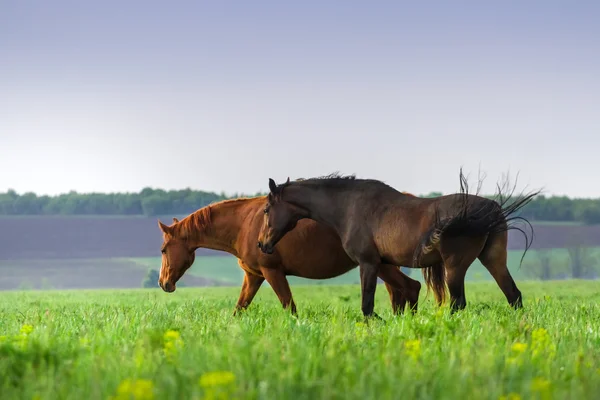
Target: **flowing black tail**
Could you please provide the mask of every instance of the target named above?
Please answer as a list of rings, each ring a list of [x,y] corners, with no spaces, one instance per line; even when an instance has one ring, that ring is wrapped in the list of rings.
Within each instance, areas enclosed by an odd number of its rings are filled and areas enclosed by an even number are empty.
[[[413,267],[419,268],[422,256],[430,253],[443,237],[472,236],[479,236],[511,230],[519,230],[525,237],[525,250],[521,258],[521,264],[532,243],[534,234],[532,225],[527,219],[519,215],[515,215],[541,192],[535,191],[512,200],[514,187],[508,196],[503,195],[501,186],[497,184],[498,192],[494,199],[487,199],[473,196],[468,193],[468,185],[461,168],[460,173],[460,180],[461,190],[454,206],[442,210],[439,205],[436,209],[435,221],[432,227],[423,237],[420,244],[415,250],[413,257]],[[445,284],[445,273],[444,268],[442,264],[422,269],[428,289],[433,289],[438,302],[443,301]],[[513,222],[521,220],[531,228],[532,237],[528,238],[527,234],[523,228],[514,225]],[[482,184],[480,180],[476,196]],[[503,186],[507,185],[506,181]]]

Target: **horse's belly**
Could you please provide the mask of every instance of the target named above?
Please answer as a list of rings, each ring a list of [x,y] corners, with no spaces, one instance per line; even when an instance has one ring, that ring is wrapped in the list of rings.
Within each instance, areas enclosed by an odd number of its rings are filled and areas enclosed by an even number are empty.
[[[306,265],[300,268],[286,268],[286,274],[299,277],[318,280],[334,278],[344,274],[356,267],[356,265],[324,265],[315,264],[311,265]]]
[[[384,262],[399,266],[411,266],[414,252],[416,244],[406,242],[406,240],[403,241],[399,238],[391,238],[379,242],[378,248],[381,257]]]

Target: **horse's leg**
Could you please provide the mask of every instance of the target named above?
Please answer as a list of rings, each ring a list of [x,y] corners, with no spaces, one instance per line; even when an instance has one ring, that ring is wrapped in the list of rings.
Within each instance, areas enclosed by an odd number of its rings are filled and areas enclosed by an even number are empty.
[[[455,263],[451,260],[449,260],[444,263],[446,270],[446,280],[450,294],[451,312],[466,308],[466,296],[464,290],[464,281],[467,269],[470,264]]]
[[[393,314],[397,315],[398,314],[402,314],[406,304],[406,299],[400,290],[395,288],[387,282],[384,281],[384,284],[389,294],[390,299],[392,307]],[[383,279],[379,273],[379,278]]]
[[[508,302],[513,308],[517,309],[522,307],[522,295],[520,291],[517,287],[507,267],[507,232],[500,232],[494,234],[489,237],[484,248],[479,256],[480,260],[493,277],[504,294]]]
[[[252,274],[244,270],[245,274],[239,298],[234,311],[233,315],[235,315],[240,311],[246,309],[250,304],[255,296],[261,285],[265,279],[264,277]]]
[[[359,260],[359,266],[361,285],[362,304],[361,308],[365,318],[373,317],[377,319],[382,319],[374,311],[374,302],[377,283],[377,279],[380,263],[378,262],[364,262]]]
[[[261,267],[261,272],[278,297],[284,309],[291,308],[292,315],[296,315],[296,306],[293,300],[291,290],[285,274],[282,269]]]
[[[399,267],[388,264],[381,264],[379,269],[378,276],[383,280],[390,295],[390,297],[394,314],[398,314],[403,313],[406,302],[408,302],[410,308],[413,313],[417,312],[418,300],[421,287],[421,283],[409,277],[401,271]]]
[[[446,282],[450,293],[451,309],[453,313],[466,307],[466,297],[464,289],[464,283],[466,272],[474,260],[478,257],[485,243],[485,236],[478,238],[449,238],[444,240],[441,244],[441,251],[446,271]]]

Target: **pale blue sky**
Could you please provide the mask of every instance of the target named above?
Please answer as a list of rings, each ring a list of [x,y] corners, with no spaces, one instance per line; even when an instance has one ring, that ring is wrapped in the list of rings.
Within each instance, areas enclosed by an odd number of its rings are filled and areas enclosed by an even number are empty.
[[[1,0],[0,5],[0,188],[52,194],[69,191],[136,191],[146,186],[174,189],[189,187],[203,190],[252,193],[267,189],[269,176],[278,181],[326,174],[335,171],[384,180],[398,189],[419,193],[434,191],[453,192],[459,189],[458,172],[461,165],[474,177],[480,164],[488,175],[484,188],[490,193],[503,172],[520,173],[519,187],[545,188],[547,193],[600,198],[600,137],[600,2],[553,1],[357,2],[129,1]]]

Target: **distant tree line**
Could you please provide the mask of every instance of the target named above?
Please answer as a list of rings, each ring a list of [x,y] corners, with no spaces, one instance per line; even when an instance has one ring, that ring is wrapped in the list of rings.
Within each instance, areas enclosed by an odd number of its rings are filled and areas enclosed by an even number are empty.
[[[598,279],[600,271],[600,258],[596,249],[592,247],[579,244],[572,244],[566,249],[540,249],[535,252],[536,257],[524,264],[524,270],[527,275],[532,278],[543,280],[570,279]]]
[[[170,215],[186,215],[206,205],[229,198],[224,194],[220,194],[189,189],[168,191],[157,189],[146,188],[138,193],[98,193],[82,194],[75,192],[53,196],[39,196],[34,193],[27,193],[20,195],[11,189],[5,193],[0,193],[0,215],[143,215],[147,216]],[[235,194],[230,198],[239,197],[239,194]]]
[[[208,204],[229,198],[237,198],[239,194],[227,196],[223,193],[219,194],[215,193],[188,189],[167,191],[159,189],[146,188],[138,193],[100,193],[82,194],[75,192],[54,196],[39,196],[34,193],[17,194],[13,189],[5,193],[0,193],[0,215],[143,215],[148,216],[171,215],[186,215]],[[521,215],[533,221],[580,222],[588,224],[595,224],[600,223],[600,199],[574,199],[564,196],[555,196],[551,197],[539,196],[524,208]],[[433,192],[423,197],[440,196],[440,192]],[[264,193],[257,193],[251,196],[257,196]]]

